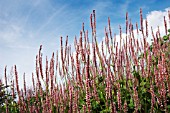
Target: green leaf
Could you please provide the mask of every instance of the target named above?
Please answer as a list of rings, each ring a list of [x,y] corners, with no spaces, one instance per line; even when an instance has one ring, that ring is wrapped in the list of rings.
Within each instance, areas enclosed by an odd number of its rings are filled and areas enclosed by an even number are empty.
[[[151,44],[150,49],[151,52],[153,48],[153,47]]]
[[[168,105],[167,108],[170,109],[170,105]],[[169,30],[170,30],[170,29],[169,28]]]
[[[131,109],[135,108],[134,107],[134,104],[132,99],[131,97],[130,102],[128,105],[130,108]]]
[[[165,35],[166,36],[163,36],[164,41],[166,41],[170,38],[169,37]]]
[[[170,33],[170,29],[168,29],[169,34]]]

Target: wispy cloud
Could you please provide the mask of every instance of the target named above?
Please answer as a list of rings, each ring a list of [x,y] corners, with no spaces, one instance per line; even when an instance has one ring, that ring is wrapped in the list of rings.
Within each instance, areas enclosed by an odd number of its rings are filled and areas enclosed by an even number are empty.
[[[44,24],[42,25],[41,26],[37,31],[38,35],[41,31],[41,30],[45,28],[46,26],[47,28],[47,24],[48,25],[54,21],[53,19],[57,16],[61,16],[59,15],[61,14],[65,11],[62,10],[66,7],[62,6],[61,8],[57,10],[56,8],[56,11],[52,14],[50,16]],[[53,21],[52,22],[52,20],[53,20]]]
[[[16,38],[17,40],[19,36],[20,38],[22,30],[21,27],[14,24],[11,24],[7,26],[3,28],[4,29],[0,31],[0,37],[1,41],[6,43],[7,44],[11,44],[15,42],[16,40]]]

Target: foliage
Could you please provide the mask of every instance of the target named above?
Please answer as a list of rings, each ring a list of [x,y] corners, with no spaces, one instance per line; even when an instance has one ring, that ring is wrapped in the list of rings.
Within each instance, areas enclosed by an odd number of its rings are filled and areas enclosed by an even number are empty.
[[[12,86],[7,85],[7,86],[4,85],[0,79],[0,112],[6,111],[7,106],[8,107],[8,111],[11,112],[16,111],[16,108],[14,108],[18,105],[17,104],[14,100],[12,96],[7,90],[7,89]]]

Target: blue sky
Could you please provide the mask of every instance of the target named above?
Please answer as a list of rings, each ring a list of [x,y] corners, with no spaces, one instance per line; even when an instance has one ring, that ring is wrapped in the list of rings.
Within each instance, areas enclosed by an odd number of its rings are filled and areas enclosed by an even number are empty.
[[[122,0],[60,0],[1,0],[0,3],[0,77],[3,77],[4,69],[5,65],[8,65],[8,72],[12,66],[16,64],[19,70],[19,74],[22,75],[26,71],[26,76],[30,76],[31,73],[35,71],[35,57],[41,44],[43,45],[43,55],[45,59],[46,54],[49,58],[52,52],[59,49],[60,42],[60,36],[66,37],[68,34],[69,38],[69,43],[72,44],[75,35],[78,36],[81,29],[82,22],[84,22],[86,29],[90,30],[89,25],[90,27],[89,18],[92,10],[96,9],[97,23],[97,35],[99,42],[104,36],[104,27],[107,26],[107,18],[110,17],[113,34],[118,32],[119,25],[124,26],[125,24],[125,15],[128,10],[129,14],[129,17],[132,18],[132,22],[139,22],[139,9],[142,8],[144,17],[145,19],[148,14],[152,17],[158,13],[151,13],[154,11],[159,11],[159,14],[164,14],[166,9],[170,6],[170,0],[128,0],[130,1]]]

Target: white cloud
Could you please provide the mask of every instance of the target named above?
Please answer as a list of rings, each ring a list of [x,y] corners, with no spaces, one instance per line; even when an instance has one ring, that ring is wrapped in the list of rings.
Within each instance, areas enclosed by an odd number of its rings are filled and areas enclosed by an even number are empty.
[[[170,25],[168,18],[168,10],[170,10],[170,6],[169,8],[167,8],[163,11],[152,11],[147,14],[146,13],[146,18],[142,19],[145,21],[143,22],[144,28],[144,35],[145,33],[145,22],[147,17],[148,25],[148,31],[149,29],[148,35],[149,33],[147,40],[149,43],[150,44],[151,44],[151,40],[153,37],[152,38],[151,25],[152,27],[154,32],[154,36],[158,30],[158,25],[159,27],[161,36],[164,36],[165,34],[164,18],[164,16],[165,16],[167,23],[167,28],[169,28],[169,23]],[[138,30],[134,29],[134,37],[137,39],[142,39],[142,35],[140,31],[139,30],[139,34],[137,36],[137,31]],[[118,34],[116,37],[116,42],[118,42],[119,44],[120,37]],[[126,35],[125,33],[122,33],[122,38],[125,39]],[[140,28],[140,23],[138,23],[138,28]],[[132,25],[135,26],[137,25]]]
[[[169,24],[168,20],[169,22],[168,17],[168,10],[170,10],[170,6],[169,8],[167,8],[163,11],[153,11],[147,14],[147,16],[149,28],[152,26],[155,33],[157,31],[157,27],[159,26],[161,35],[164,35],[165,34],[164,19],[164,15],[166,18],[167,22],[167,26],[169,29]]]

